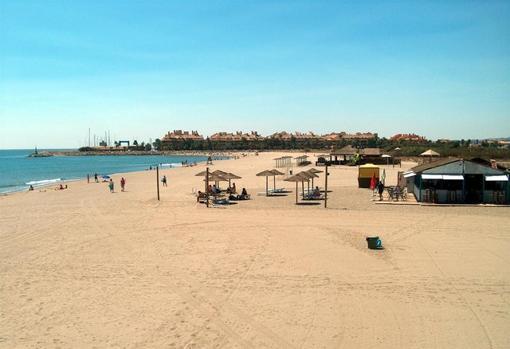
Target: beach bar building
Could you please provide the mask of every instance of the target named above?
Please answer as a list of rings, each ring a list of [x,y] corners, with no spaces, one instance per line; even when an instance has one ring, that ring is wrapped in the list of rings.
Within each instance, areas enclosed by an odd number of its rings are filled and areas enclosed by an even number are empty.
[[[456,158],[448,158],[417,166],[404,173],[404,177],[406,178],[407,190],[414,193],[417,201],[422,202],[428,202],[444,204],[452,203],[467,204],[508,204],[510,201],[510,195],[509,174],[502,169],[494,168],[473,161]]]

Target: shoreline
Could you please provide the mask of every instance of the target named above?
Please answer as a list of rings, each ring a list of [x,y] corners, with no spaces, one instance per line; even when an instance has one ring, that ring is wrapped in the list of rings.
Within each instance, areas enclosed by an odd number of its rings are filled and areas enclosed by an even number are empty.
[[[59,181],[48,183],[43,184],[36,186],[34,185],[34,191],[45,191],[49,188],[54,186],[58,186],[61,184],[74,183],[82,181],[86,181],[87,177],[78,177],[80,178],[64,179]],[[148,171],[154,171],[154,169],[150,170],[148,168],[143,170],[127,171],[100,174],[103,175],[114,176],[131,174],[144,173]],[[0,196],[10,196],[22,193],[29,192],[29,185],[19,189],[5,192],[0,192]],[[160,163],[160,171],[164,170],[173,169],[185,168],[190,167],[194,167],[202,164],[206,162],[206,160],[201,161],[196,161],[195,165],[179,166],[163,166]],[[228,160],[234,158],[231,156],[222,155],[224,156],[213,157],[214,161]],[[90,177],[91,183],[94,179],[92,173]],[[100,179],[99,183],[103,182]],[[195,156],[199,156],[199,155],[193,155]],[[194,156],[192,155],[188,155],[189,156]]]
[[[253,151],[231,151],[227,152],[223,151],[119,151],[83,151],[73,150],[71,151],[53,151],[47,152],[53,156],[57,157],[76,156],[204,156],[206,157],[211,156],[213,159],[219,157],[231,157],[234,155],[245,153],[253,153]]]

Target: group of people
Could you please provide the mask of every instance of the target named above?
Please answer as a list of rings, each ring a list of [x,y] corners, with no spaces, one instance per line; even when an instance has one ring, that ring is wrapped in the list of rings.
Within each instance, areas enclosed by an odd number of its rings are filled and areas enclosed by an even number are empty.
[[[112,178],[111,177],[108,183],[108,187],[110,191],[110,193],[114,193],[114,186],[115,186],[114,182]],[[120,183],[121,187],[121,191],[124,192],[125,190],[126,183],[126,179],[123,177],[121,177]]]
[[[190,167],[195,166],[198,164],[195,162],[188,162],[188,160],[184,160],[186,161],[182,161],[181,164],[182,167]]]
[[[233,184],[227,188],[225,192],[228,196],[229,200],[247,200],[251,197],[247,192],[246,188],[242,188],[242,192],[238,195],[235,183],[231,183]],[[197,202],[199,202],[203,199],[210,195],[215,195],[221,194],[222,190],[215,184],[209,184],[207,189],[207,193],[201,192],[203,191],[198,191],[197,196]]]
[[[231,200],[248,200],[250,197],[248,193],[247,192],[246,188],[243,188],[241,192],[241,194],[230,193],[229,198]]]

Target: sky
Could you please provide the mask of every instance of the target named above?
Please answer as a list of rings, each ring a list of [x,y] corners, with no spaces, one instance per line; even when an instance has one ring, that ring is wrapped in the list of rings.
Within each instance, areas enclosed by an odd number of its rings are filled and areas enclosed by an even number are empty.
[[[219,131],[256,130],[265,135],[278,131],[351,132],[371,131],[387,137],[397,133],[416,133],[431,139],[510,137],[510,1],[367,1],[279,0],[129,1],[29,1],[0,1],[0,149],[23,148],[72,148],[88,144],[88,131],[99,136],[109,129],[112,140],[153,140],[174,129],[197,130],[206,136]]]

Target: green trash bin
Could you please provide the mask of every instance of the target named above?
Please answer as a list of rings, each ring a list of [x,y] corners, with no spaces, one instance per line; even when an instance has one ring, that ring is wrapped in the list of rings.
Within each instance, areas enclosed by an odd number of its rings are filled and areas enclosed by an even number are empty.
[[[381,241],[378,236],[374,236],[376,237],[368,237],[366,238],[367,244],[369,249],[382,249],[382,245]]]

